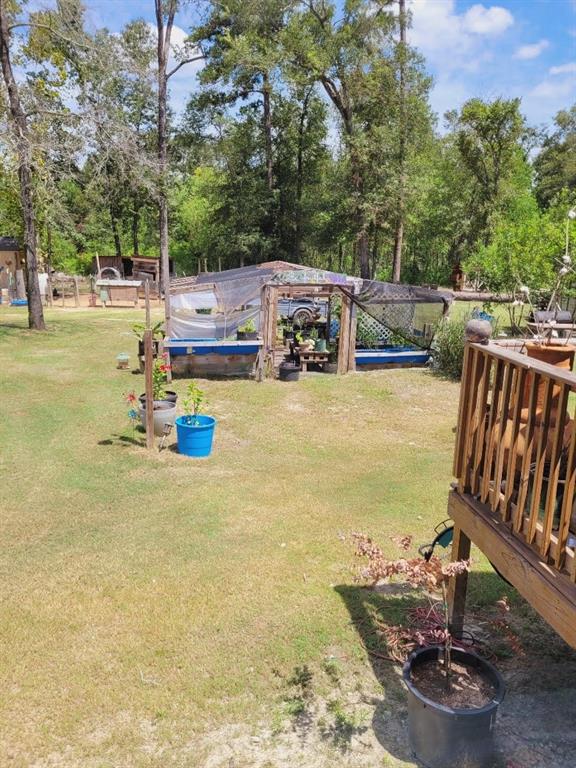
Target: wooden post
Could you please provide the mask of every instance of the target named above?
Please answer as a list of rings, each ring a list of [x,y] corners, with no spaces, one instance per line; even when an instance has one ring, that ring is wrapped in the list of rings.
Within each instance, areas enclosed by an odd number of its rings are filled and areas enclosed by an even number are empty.
[[[350,299],[351,305],[351,313],[350,328],[348,350],[348,371],[356,371],[355,353],[357,326],[357,306]]]
[[[61,293],[61,297],[62,301],[61,302],[63,308],[65,305],[65,293],[64,282],[62,279],[60,282]]]
[[[153,399],[153,367],[154,363],[153,356],[153,338],[151,329],[147,328],[144,332],[144,352],[146,408],[146,445],[148,449],[154,449],[154,422]]]
[[[197,260],[197,274],[199,275],[201,271],[201,260],[199,257]]]
[[[151,317],[150,298],[150,294],[149,281],[145,280],[144,284],[145,292],[145,325],[146,329],[151,329]]]
[[[222,270],[222,261],[220,255],[218,258],[218,271],[221,272]]]
[[[266,345],[266,329],[268,325],[270,306],[270,301],[269,286],[264,285],[261,290],[260,330],[263,342],[257,358],[257,364],[256,377],[257,381],[262,382],[265,377]]]
[[[47,283],[47,302],[50,307],[54,306],[53,305],[53,295],[52,291],[53,291],[51,278],[49,274],[48,276]]]
[[[79,292],[78,277],[74,275],[73,279],[74,283],[74,290],[75,306],[78,307],[80,306],[80,299]]]
[[[204,272],[208,272],[208,260],[206,256],[204,259]]]
[[[457,637],[461,635],[464,625],[468,576],[468,572],[465,572],[452,578],[449,584],[448,593],[448,605],[450,628],[451,633]],[[462,560],[468,560],[470,557],[470,552],[471,542],[467,535],[455,524],[454,529],[451,559],[454,562]]]
[[[342,293],[342,298],[340,322],[340,331],[338,347],[338,363],[337,374],[342,375],[348,371],[349,357],[350,336],[351,314],[351,301],[347,294]]]

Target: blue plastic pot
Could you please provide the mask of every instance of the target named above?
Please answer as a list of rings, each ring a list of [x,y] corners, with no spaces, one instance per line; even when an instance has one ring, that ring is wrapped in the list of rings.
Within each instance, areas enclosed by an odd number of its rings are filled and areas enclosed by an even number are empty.
[[[216,419],[210,416],[200,415],[192,419],[193,423],[187,423],[190,417],[186,416],[181,416],[176,419],[177,439],[178,451],[182,454],[194,457],[204,457],[209,456],[211,452]]]

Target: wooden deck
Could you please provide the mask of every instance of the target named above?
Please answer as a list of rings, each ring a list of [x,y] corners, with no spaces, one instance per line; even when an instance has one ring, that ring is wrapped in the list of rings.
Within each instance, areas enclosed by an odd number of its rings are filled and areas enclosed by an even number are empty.
[[[479,547],[498,570],[569,644],[576,648],[576,515],[574,511],[576,476],[576,431],[574,427],[576,378],[569,369],[562,369],[495,344],[484,346],[472,344],[466,347],[454,459],[454,473],[457,483],[449,498],[449,512],[455,523],[453,559],[468,558],[471,541]],[[465,605],[466,575],[452,583],[450,598],[453,629],[462,627]]]

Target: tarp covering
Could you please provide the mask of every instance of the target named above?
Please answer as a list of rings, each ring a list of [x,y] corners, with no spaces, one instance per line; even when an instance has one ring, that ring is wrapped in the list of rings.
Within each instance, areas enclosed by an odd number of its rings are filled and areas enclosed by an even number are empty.
[[[234,335],[238,327],[253,318],[258,330],[260,322],[260,307],[262,287],[267,284],[282,285],[305,285],[324,284],[340,286],[353,297],[354,302],[364,311],[392,333],[397,333],[405,339],[425,348],[429,346],[434,329],[449,305],[452,296],[438,291],[412,286],[360,279],[329,271],[277,261],[219,272],[203,273],[190,280],[189,288],[176,281],[171,293],[172,321],[172,338],[208,338],[221,339]],[[200,314],[195,310],[212,309],[211,314]]]
[[[414,286],[367,280],[363,280],[353,298],[354,302],[365,312],[375,319],[391,332],[423,348],[430,346],[436,326],[447,310],[452,300],[451,294],[425,288]]]

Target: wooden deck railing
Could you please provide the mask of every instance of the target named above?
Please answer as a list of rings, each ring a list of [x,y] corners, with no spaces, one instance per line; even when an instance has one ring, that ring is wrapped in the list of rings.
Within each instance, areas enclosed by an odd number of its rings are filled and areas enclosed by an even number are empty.
[[[566,574],[576,583],[576,516],[573,512],[576,478],[576,429],[574,420],[576,399],[570,395],[576,391],[576,376],[568,371],[492,343],[485,346],[470,343],[466,346],[454,462],[454,474],[458,481],[458,492],[475,498],[506,524],[512,534],[533,548],[550,568]]]

